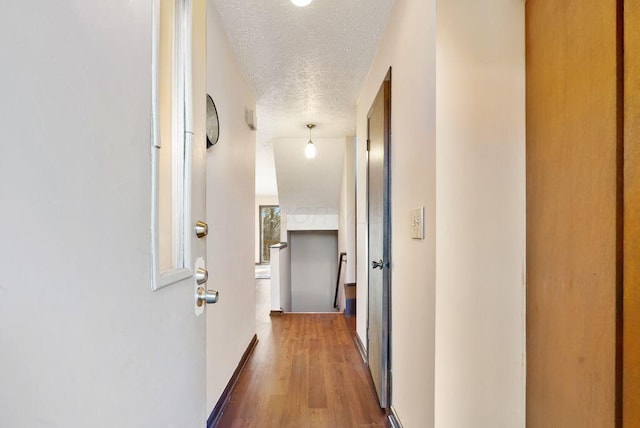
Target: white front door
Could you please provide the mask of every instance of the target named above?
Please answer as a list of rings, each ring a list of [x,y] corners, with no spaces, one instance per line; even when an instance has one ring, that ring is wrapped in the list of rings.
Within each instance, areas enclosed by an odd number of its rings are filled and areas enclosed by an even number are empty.
[[[0,94],[0,311],[0,427],[202,427],[205,423],[205,318],[195,314],[194,275],[154,291],[152,287],[152,107],[151,75],[154,26],[152,1],[111,0],[104,2],[30,0],[7,0],[0,3]],[[193,80],[193,151],[187,158],[191,162],[190,215],[185,223],[192,231],[194,219],[204,218],[204,81]],[[204,79],[204,0],[194,0],[194,37],[201,51],[193,54],[193,73]],[[205,242],[185,234],[189,255],[184,268],[193,271],[195,258],[204,257]]]

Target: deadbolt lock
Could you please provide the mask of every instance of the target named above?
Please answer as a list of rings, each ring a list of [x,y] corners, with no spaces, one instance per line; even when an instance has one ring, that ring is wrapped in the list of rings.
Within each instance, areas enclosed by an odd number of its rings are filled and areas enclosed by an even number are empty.
[[[195,273],[195,278],[198,285],[201,285],[206,283],[208,279],[208,271],[202,267],[198,267]]]
[[[198,238],[202,238],[208,235],[208,224],[202,221],[198,220],[196,223],[194,230],[195,230],[196,235]]]

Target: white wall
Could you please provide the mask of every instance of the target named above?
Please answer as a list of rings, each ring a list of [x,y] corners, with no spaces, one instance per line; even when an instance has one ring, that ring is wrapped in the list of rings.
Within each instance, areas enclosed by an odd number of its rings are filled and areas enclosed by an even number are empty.
[[[388,68],[392,66],[391,170],[392,178],[392,332],[393,405],[405,427],[515,427],[524,425],[524,130],[524,2],[506,0],[445,0],[436,1],[397,0],[379,49],[361,93],[357,105],[358,314],[366,313],[367,282],[366,237],[366,115]],[[425,205],[425,241],[412,240],[409,236],[409,209]],[[359,315],[356,328],[361,339],[366,340],[366,317]]]
[[[269,196],[263,195],[255,195],[255,211],[254,215],[255,221],[255,256],[254,261],[256,264],[260,263],[260,253],[261,249],[260,234],[260,206],[273,205],[279,205],[278,196],[276,195]]]
[[[307,222],[302,217],[333,215],[338,216],[339,210],[340,191],[344,159],[344,138],[313,138],[317,151],[316,157],[308,160],[303,153],[307,139],[289,139],[284,138],[274,140],[273,147],[278,187],[278,195],[282,214],[299,216],[294,220],[297,224]]]
[[[356,225],[355,200],[355,178],[356,174],[355,155],[355,137],[346,137],[345,142],[345,155],[341,188],[340,199],[339,226],[339,253],[343,252],[347,253],[346,263],[343,263],[340,280],[339,303],[341,309],[345,309],[345,299],[343,285],[345,283],[355,283],[356,273],[356,256],[355,252],[356,244],[356,236],[355,229]]]
[[[356,282],[356,255],[355,251],[356,247],[356,188],[355,137],[346,137],[345,142],[345,154],[340,201],[340,220],[339,243],[340,247],[339,252],[347,252],[347,262],[343,269],[345,282],[350,283]]]
[[[207,151],[207,220],[210,227],[208,246],[209,288],[217,289],[220,293],[219,303],[208,307],[207,314],[207,389],[208,411],[212,410],[229,380],[255,332],[255,286],[254,282],[255,224],[255,133],[249,129],[244,120],[244,107],[254,109],[255,101],[246,83],[224,32],[217,12],[209,1],[207,13],[207,44],[208,67],[207,90],[215,102],[219,116],[221,133],[218,143]]]
[[[339,214],[288,214],[286,217],[286,231],[307,230],[338,230],[339,226]],[[304,212],[305,208],[298,208],[293,212]]]
[[[435,423],[437,427],[477,427],[508,428],[525,426],[525,323],[524,310],[525,288],[525,89],[524,2],[509,0],[449,0],[438,2],[437,29],[437,202],[437,247]]]
[[[194,316],[193,285],[173,286],[151,292],[151,72],[152,3],[117,0],[106,2],[64,2],[7,0],[0,5],[0,50],[3,56],[0,81],[2,136],[0,140],[0,269],[0,427],[201,427],[205,418],[204,387],[204,318]]]
[[[357,103],[357,205],[358,215],[357,238],[357,333],[366,346],[367,263],[366,236],[366,162],[367,114],[389,68],[393,65],[391,118],[392,136],[391,146],[392,200],[392,336],[393,404],[406,428],[433,426],[434,395],[435,279],[435,0],[396,0],[378,51]],[[409,233],[410,208],[425,205],[426,240],[420,241],[411,239]]]
[[[333,312],[333,304],[337,271],[337,252],[338,246],[337,231],[297,231],[289,234],[290,240],[289,244],[291,263],[291,307],[293,312]]]

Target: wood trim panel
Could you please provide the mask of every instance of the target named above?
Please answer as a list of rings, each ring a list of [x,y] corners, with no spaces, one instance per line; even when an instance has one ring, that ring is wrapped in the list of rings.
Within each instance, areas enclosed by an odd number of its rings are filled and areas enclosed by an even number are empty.
[[[633,428],[640,427],[640,24],[640,3],[636,0],[624,0],[624,7],[624,269],[623,307],[624,313],[623,340],[623,375],[622,379],[623,393],[622,414],[624,428]]]
[[[229,400],[239,378],[243,368],[254,350],[258,342],[257,335],[254,335],[238,364],[232,376],[211,413],[207,421],[207,428],[213,428],[217,426],[229,402]]]
[[[537,0],[526,3],[527,125],[527,428],[599,428],[614,427],[619,414],[617,403],[619,379],[619,309],[621,282],[621,167],[619,36],[619,0]]]

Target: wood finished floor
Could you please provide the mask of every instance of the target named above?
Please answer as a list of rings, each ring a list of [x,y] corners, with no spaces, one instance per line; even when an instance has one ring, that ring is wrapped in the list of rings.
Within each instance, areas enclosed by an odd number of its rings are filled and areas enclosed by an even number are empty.
[[[370,377],[353,341],[353,333],[343,314],[291,314],[269,317],[269,280],[257,280],[257,326],[259,342],[241,374],[228,406],[217,427],[293,428],[304,427],[331,428],[372,427],[389,427],[384,415],[379,407],[370,383]]]

